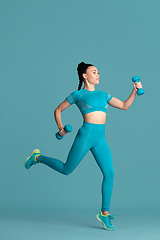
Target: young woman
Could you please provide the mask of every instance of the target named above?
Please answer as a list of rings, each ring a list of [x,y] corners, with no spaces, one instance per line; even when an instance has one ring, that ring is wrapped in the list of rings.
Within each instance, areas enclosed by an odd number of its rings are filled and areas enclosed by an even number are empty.
[[[123,102],[104,91],[96,90],[95,85],[99,84],[99,71],[94,65],[81,62],[77,68],[79,79],[79,85],[78,89],[70,94],[54,111],[55,120],[59,129],[59,134],[63,136],[68,133],[65,131],[61,121],[61,112],[74,103],[75,103],[80,110],[83,116],[83,125],[79,129],[68,155],[65,163],[55,158],[48,157],[41,154],[39,149],[35,149],[25,162],[25,168],[28,169],[33,165],[38,163],[42,163],[59,172],[66,175],[70,174],[77,166],[88,152],[90,150],[94,157],[103,174],[102,191],[102,204],[101,211],[96,215],[97,219],[103,223],[106,230],[114,230],[115,228],[110,220],[115,218],[110,215],[109,211],[113,186],[114,172],[111,153],[105,138],[105,124],[108,104],[113,107],[126,110],[130,107],[133,102],[137,92],[138,88],[142,88],[141,82],[135,83],[134,84],[133,90],[128,99]],[[84,82],[84,86],[82,89],[81,87]]]

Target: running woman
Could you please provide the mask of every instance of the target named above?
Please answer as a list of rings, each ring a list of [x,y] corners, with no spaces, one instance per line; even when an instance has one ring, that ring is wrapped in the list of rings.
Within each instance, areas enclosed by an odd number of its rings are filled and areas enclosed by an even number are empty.
[[[114,230],[115,228],[112,224],[111,220],[115,218],[109,214],[113,186],[114,172],[111,152],[105,138],[105,127],[107,110],[108,104],[113,107],[124,110],[128,109],[134,101],[138,88],[142,88],[141,82],[136,82],[134,83],[132,92],[128,98],[124,102],[112,96],[107,92],[95,89],[95,85],[99,84],[99,70],[93,65],[82,62],[78,64],[77,70],[79,78],[79,83],[78,90],[76,90],[66,97],[64,101],[55,109],[54,116],[59,130],[59,134],[63,136],[67,134],[65,131],[61,121],[61,112],[63,111],[71,105],[75,103],[82,114],[83,118],[83,124],[78,130],[68,155],[65,163],[64,163],[58,159],[49,157],[42,155],[39,149],[35,149],[25,161],[25,168],[28,169],[33,165],[40,163],[42,163],[64,175],[70,175],[87,153],[90,150],[98,165],[103,174],[103,178],[101,190],[102,196],[102,203],[101,210],[96,216],[99,221],[103,223],[105,229],[110,230]],[[84,82],[84,86],[82,89],[81,87]]]

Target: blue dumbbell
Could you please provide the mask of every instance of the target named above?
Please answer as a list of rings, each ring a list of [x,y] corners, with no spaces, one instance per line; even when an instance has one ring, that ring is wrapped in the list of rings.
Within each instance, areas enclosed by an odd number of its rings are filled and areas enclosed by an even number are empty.
[[[68,124],[66,126],[65,124],[64,130],[68,133],[72,131],[72,126]],[[60,135],[58,131],[55,135],[58,140],[60,140],[64,137]]]
[[[145,93],[144,89],[140,88],[138,88],[137,95],[141,95]],[[134,82],[138,82],[137,83],[140,81],[140,77],[138,76],[136,76],[132,78],[133,83]]]

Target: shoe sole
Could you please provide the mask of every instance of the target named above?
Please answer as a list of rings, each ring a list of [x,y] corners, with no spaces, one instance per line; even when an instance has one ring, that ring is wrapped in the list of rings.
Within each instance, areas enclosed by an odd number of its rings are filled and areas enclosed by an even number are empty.
[[[98,217],[98,213],[96,216],[97,220],[101,222],[104,226],[104,228],[110,231],[112,231],[116,229],[111,229],[106,227],[105,223]]]
[[[29,159],[33,154],[37,152],[38,153],[41,151],[38,149],[34,149],[29,157],[25,160],[24,165],[27,170],[26,165],[26,164]]]

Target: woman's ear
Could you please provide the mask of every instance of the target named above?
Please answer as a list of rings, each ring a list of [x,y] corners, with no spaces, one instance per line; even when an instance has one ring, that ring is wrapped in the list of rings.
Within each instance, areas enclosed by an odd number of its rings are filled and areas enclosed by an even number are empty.
[[[86,74],[84,72],[82,75],[85,80],[86,78]]]

